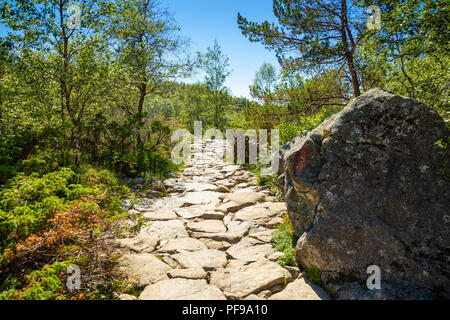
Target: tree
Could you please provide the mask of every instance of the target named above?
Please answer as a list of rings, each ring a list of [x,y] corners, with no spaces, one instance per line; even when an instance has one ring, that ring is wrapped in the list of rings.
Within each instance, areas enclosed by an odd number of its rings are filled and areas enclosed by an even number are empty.
[[[251,96],[265,102],[269,102],[273,99],[272,95],[273,95],[276,89],[277,83],[277,75],[275,67],[269,63],[264,63],[256,73],[255,78],[252,85],[250,86],[250,90]]]
[[[385,87],[399,94],[407,95],[420,100],[433,107],[441,108],[448,104],[449,83],[448,79],[449,71],[449,49],[450,26],[448,22],[449,12],[449,7],[435,0],[408,0],[404,1],[392,0],[379,0],[369,2],[380,7],[382,14],[382,28],[376,32],[369,32],[363,42],[363,54],[368,63],[378,67],[385,76]],[[369,1],[363,1],[361,5],[367,5]]]
[[[2,105],[7,96],[6,91],[5,85],[4,85],[3,81],[6,76],[8,72],[8,63],[10,59],[11,54],[10,51],[12,46],[10,42],[4,41],[0,39],[0,90],[0,119],[2,119]]]
[[[223,128],[224,122],[223,109],[227,95],[226,87],[224,85],[226,80],[231,73],[229,66],[229,59],[222,51],[220,46],[217,40],[214,40],[214,44],[213,47],[208,47],[206,54],[201,59],[201,63],[206,73],[205,81],[209,89],[212,93],[212,101],[214,109],[214,123],[216,128]]]
[[[116,61],[123,74],[122,80],[127,82],[119,81],[117,91],[128,91],[116,99],[118,106],[124,110],[128,115],[139,117],[136,130],[136,143],[138,150],[143,148],[142,132],[144,113],[144,103],[147,95],[163,90],[162,85],[166,82],[177,78],[189,71],[192,66],[187,58],[181,58],[181,53],[186,51],[188,42],[178,36],[179,28],[174,21],[170,13],[153,0],[135,0],[123,1],[114,2],[114,13],[111,17],[110,22],[111,43],[114,47],[116,52]]]
[[[96,99],[104,94],[105,86],[103,82],[108,68],[107,58],[97,58],[107,51],[100,35],[103,16],[103,3],[99,0],[79,0],[81,28],[70,28],[67,22],[74,13],[69,11],[70,1],[66,0],[20,0],[13,2],[0,4],[0,11],[4,22],[12,31],[9,36],[17,46],[23,63],[22,71],[26,72],[36,83],[35,87],[39,91],[39,83],[51,81],[58,89],[58,99],[60,104],[62,121],[66,121],[63,115],[68,114],[72,127],[72,141],[73,161],[78,167],[80,146],[79,141],[84,117],[87,109],[95,104]]]
[[[279,22],[280,27],[268,21],[261,23],[250,22],[239,13],[237,20],[239,27],[244,35],[248,37],[250,41],[263,43],[267,48],[275,50],[278,58],[283,68],[313,72],[325,68],[340,70],[345,69],[353,90],[353,96],[360,96],[360,81],[358,73],[358,67],[355,63],[355,53],[358,45],[364,34],[364,30],[361,18],[361,9],[354,6],[346,0],[301,0],[297,1],[287,0],[273,0],[273,11]]]

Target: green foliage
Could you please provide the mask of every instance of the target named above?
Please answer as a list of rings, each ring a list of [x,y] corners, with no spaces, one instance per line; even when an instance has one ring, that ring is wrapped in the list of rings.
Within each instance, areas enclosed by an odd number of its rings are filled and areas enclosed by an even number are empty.
[[[339,298],[339,296],[335,289],[336,288],[331,288],[331,289],[328,294],[329,294],[330,297],[335,300]]]
[[[250,92],[253,97],[258,99],[262,102],[266,103],[267,102],[273,101],[273,94],[275,93],[277,84],[277,73],[275,68],[272,64],[268,63],[264,63],[256,73],[253,83],[250,87]]]
[[[272,242],[275,246],[275,250],[283,253],[284,254],[278,261],[281,266],[298,266],[298,265],[295,259],[295,247],[298,240],[298,236],[291,224],[287,213],[284,218],[284,222],[277,227],[277,231],[275,235],[272,239]]]
[[[100,206],[105,209],[108,216],[113,217],[122,213],[122,196],[129,192],[128,188],[121,185],[119,180],[110,171],[103,169],[98,170],[91,166],[82,166],[77,175],[72,169],[65,167],[59,168],[54,164],[49,164],[46,158],[31,157],[24,161],[23,169],[28,170],[37,170],[29,174],[21,173],[9,181],[7,185],[0,191],[0,247],[1,251],[14,248],[18,241],[22,240],[44,228],[49,217],[54,213],[65,210],[79,200],[86,197],[94,199],[101,199]],[[99,207],[90,209],[99,211]]]
[[[212,93],[209,98],[214,111],[214,117],[213,119],[215,128],[222,129],[225,127],[224,106],[226,106],[227,90],[224,86],[225,81],[231,73],[229,66],[229,59],[223,52],[217,40],[214,40],[213,47],[208,47],[207,52],[200,58],[200,62],[206,74],[205,79],[206,84],[210,92]]]
[[[67,208],[67,204],[64,198],[74,198],[74,193],[77,193],[78,186],[70,185],[70,183],[74,177],[74,172],[68,168],[61,168],[56,171],[43,175],[36,173],[29,175],[21,174],[10,180],[7,187],[0,191],[0,248],[10,248],[17,241],[26,237],[41,228],[48,218],[51,213]]]
[[[379,0],[375,1],[360,1],[360,6],[375,5],[381,7],[382,19],[382,30],[368,33],[362,42],[362,52],[364,60],[380,73],[382,77],[380,85],[395,93],[417,99],[431,107],[444,116],[449,109],[449,79],[450,69],[449,46],[450,28],[447,21],[449,14],[449,7],[440,1],[428,0],[424,1],[414,0],[399,1],[389,0]]]
[[[333,107],[327,107],[323,108],[317,113],[313,115],[309,116],[301,117],[294,121],[290,122],[284,122],[279,124],[274,128],[279,129],[280,135],[280,144],[284,144],[288,142],[294,138],[302,135],[306,132],[315,129],[319,125],[326,119],[332,115],[342,110],[342,107],[337,106]]]
[[[62,262],[56,262],[50,265],[46,265],[40,270],[36,270],[25,276],[26,282],[25,286],[21,289],[18,289],[14,287],[0,293],[0,300],[45,300],[64,299],[65,297],[62,293],[63,286],[62,277],[63,273],[65,273],[70,264],[69,262],[66,261]],[[9,278],[8,285],[11,286],[14,282],[17,286],[17,281],[13,281]]]
[[[304,0],[299,1],[281,0],[273,0],[273,11],[279,23],[266,21],[259,23],[249,21],[238,13],[237,22],[243,34],[252,42],[260,42],[270,49],[275,51],[282,66],[288,70],[304,70],[312,73],[329,68],[333,68],[337,70],[346,69],[346,74],[353,89],[354,95],[358,97],[360,93],[358,71],[354,54],[358,44],[357,40],[363,35],[365,31],[362,21],[365,20],[361,9],[346,3],[349,1],[334,1],[320,2]]]
[[[277,184],[277,178],[279,178],[275,175],[265,175],[261,176],[259,173],[257,181],[257,185],[262,186],[267,186],[269,190],[270,195],[272,196],[281,195],[282,191]]]
[[[313,283],[317,285],[321,285],[321,273],[319,269],[315,267],[311,267],[311,268],[306,269],[305,274],[307,279]]]

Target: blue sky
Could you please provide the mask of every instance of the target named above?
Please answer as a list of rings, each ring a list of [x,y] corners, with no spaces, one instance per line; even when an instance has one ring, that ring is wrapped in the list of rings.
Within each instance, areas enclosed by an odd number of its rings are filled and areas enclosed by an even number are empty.
[[[272,10],[272,0],[161,0],[164,5],[174,14],[174,18],[181,27],[183,36],[190,38],[192,52],[200,51],[205,52],[208,46],[212,46],[214,39],[218,40],[224,54],[229,57],[230,67],[233,71],[226,84],[236,96],[250,97],[249,86],[253,80],[255,73],[264,62],[270,62],[277,66],[279,66],[274,52],[267,50],[261,43],[251,43],[241,32],[237,25],[237,13],[240,12],[243,16],[252,21],[275,20]]]
[[[160,0],[162,5],[166,7],[173,14],[176,21],[181,27],[183,36],[191,39],[191,51],[193,55],[196,51],[205,52],[208,46],[212,46],[215,38],[217,39],[224,53],[229,57],[230,67],[233,71],[225,84],[235,96],[250,97],[249,86],[253,81],[255,73],[264,62],[269,62],[277,66],[279,66],[274,52],[267,50],[261,43],[251,43],[241,32],[237,25],[237,13],[240,12],[243,16],[252,21],[275,20],[272,10],[272,0]],[[203,79],[203,75],[199,74],[185,82],[191,82]],[[4,27],[0,26],[0,36],[6,34]]]

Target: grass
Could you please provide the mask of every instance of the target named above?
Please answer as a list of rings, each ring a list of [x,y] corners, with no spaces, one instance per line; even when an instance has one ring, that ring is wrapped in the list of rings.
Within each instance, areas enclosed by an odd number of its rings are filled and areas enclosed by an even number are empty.
[[[298,240],[298,235],[293,228],[291,223],[287,214],[283,217],[284,221],[277,227],[277,231],[275,235],[272,239],[272,242],[275,246],[275,250],[283,253],[283,256],[279,258],[278,263],[282,266],[298,266],[298,265],[295,259],[295,250],[296,244]]]

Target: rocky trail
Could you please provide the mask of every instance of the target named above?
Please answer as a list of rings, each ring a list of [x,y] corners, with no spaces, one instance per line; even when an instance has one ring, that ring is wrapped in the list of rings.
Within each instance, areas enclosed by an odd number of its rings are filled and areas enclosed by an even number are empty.
[[[182,174],[164,181],[159,187],[166,190],[167,196],[159,198],[145,198],[142,202],[130,209],[130,213],[142,215],[146,222],[137,235],[115,241],[121,256],[114,271],[132,283],[144,289],[138,298],[142,300],[196,300],[279,299],[328,299],[327,295],[322,288],[316,286],[305,279],[296,267],[282,267],[276,262],[282,253],[275,251],[271,241],[277,225],[283,221],[283,215],[287,212],[285,204],[270,196],[266,190],[256,186],[256,176],[236,165],[230,165],[217,158],[218,151],[224,150],[226,141],[220,140],[206,140],[195,146],[203,148],[203,152],[194,153],[194,161],[183,169]],[[121,294],[120,299],[137,299],[131,295]]]

